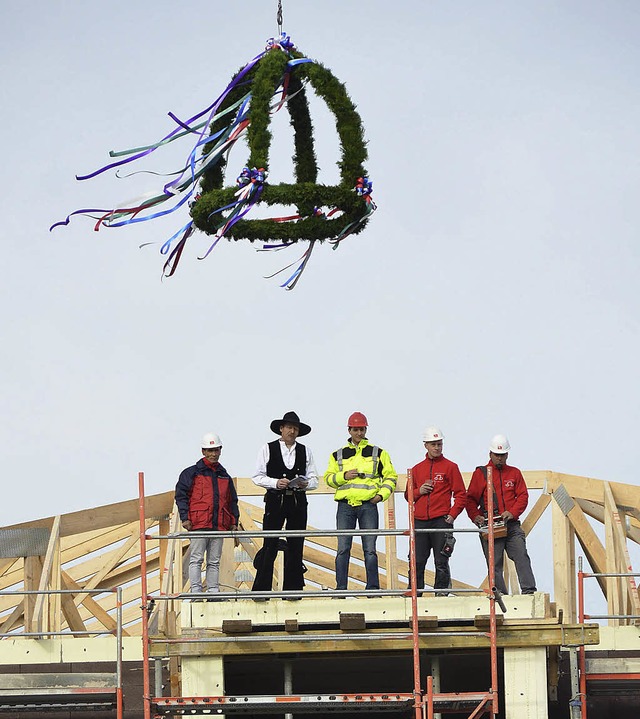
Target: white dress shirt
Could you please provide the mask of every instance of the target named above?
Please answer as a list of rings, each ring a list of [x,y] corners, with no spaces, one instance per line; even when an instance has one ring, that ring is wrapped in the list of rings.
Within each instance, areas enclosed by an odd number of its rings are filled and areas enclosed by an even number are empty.
[[[256,471],[252,479],[255,484],[266,489],[275,489],[279,478],[274,478],[267,476],[267,463],[269,459],[269,447],[267,442],[261,449],[258,454]],[[313,458],[310,448],[304,444],[306,453],[306,466],[304,474],[308,482],[307,491],[315,490],[318,486],[318,477]],[[285,466],[289,469],[293,468],[295,462],[297,442],[291,448],[287,447],[284,440],[280,439],[279,442],[280,449]]]

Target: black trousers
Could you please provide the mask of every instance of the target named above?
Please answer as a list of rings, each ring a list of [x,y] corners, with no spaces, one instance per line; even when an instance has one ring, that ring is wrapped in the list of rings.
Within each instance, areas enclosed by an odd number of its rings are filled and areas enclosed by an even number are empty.
[[[290,530],[305,530],[307,525],[307,500],[305,491],[279,490],[268,490],[265,496],[265,510],[263,521],[263,530],[279,530],[283,528]],[[288,537],[284,563],[284,571],[283,590],[302,590],[304,586],[303,567],[303,537]],[[253,591],[272,591],[274,563],[277,555],[279,538],[265,538],[261,560],[258,565],[254,582],[252,587]]]
[[[448,589],[450,582],[449,558],[441,554],[445,541],[445,534],[441,532],[435,533],[416,533],[416,559],[417,589],[424,589],[424,574],[427,561],[432,551],[434,556],[435,576],[434,589]],[[431,520],[415,520],[415,529],[451,529],[451,525],[446,522],[442,516]]]

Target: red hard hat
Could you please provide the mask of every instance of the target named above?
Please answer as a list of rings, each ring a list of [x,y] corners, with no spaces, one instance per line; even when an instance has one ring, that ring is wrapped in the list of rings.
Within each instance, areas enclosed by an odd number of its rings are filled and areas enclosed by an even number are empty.
[[[348,419],[348,427],[368,427],[368,422],[366,416],[360,412],[353,412]]]

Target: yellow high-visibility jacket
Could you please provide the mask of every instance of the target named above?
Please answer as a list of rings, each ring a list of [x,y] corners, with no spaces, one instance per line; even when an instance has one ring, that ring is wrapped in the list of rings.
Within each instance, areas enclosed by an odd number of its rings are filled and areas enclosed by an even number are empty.
[[[394,492],[397,480],[397,475],[387,451],[369,443],[368,439],[364,439],[356,446],[350,441],[331,455],[329,459],[329,464],[324,476],[324,480],[328,486],[336,490],[334,498],[336,502],[345,498],[351,506],[358,506],[380,493],[384,502]],[[349,480],[345,480],[344,473],[352,469],[357,470],[362,476]]]

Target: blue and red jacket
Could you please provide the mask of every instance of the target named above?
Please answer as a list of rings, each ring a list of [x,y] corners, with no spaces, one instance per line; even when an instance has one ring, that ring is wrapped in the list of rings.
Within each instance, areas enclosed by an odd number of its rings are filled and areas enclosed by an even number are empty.
[[[238,498],[233,481],[224,467],[219,463],[212,463],[203,458],[195,465],[187,468],[180,474],[175,493],[175,500],[182,523],[189,519],[192,523],[192,530],[228,530],[236,527],[239,519]]]

